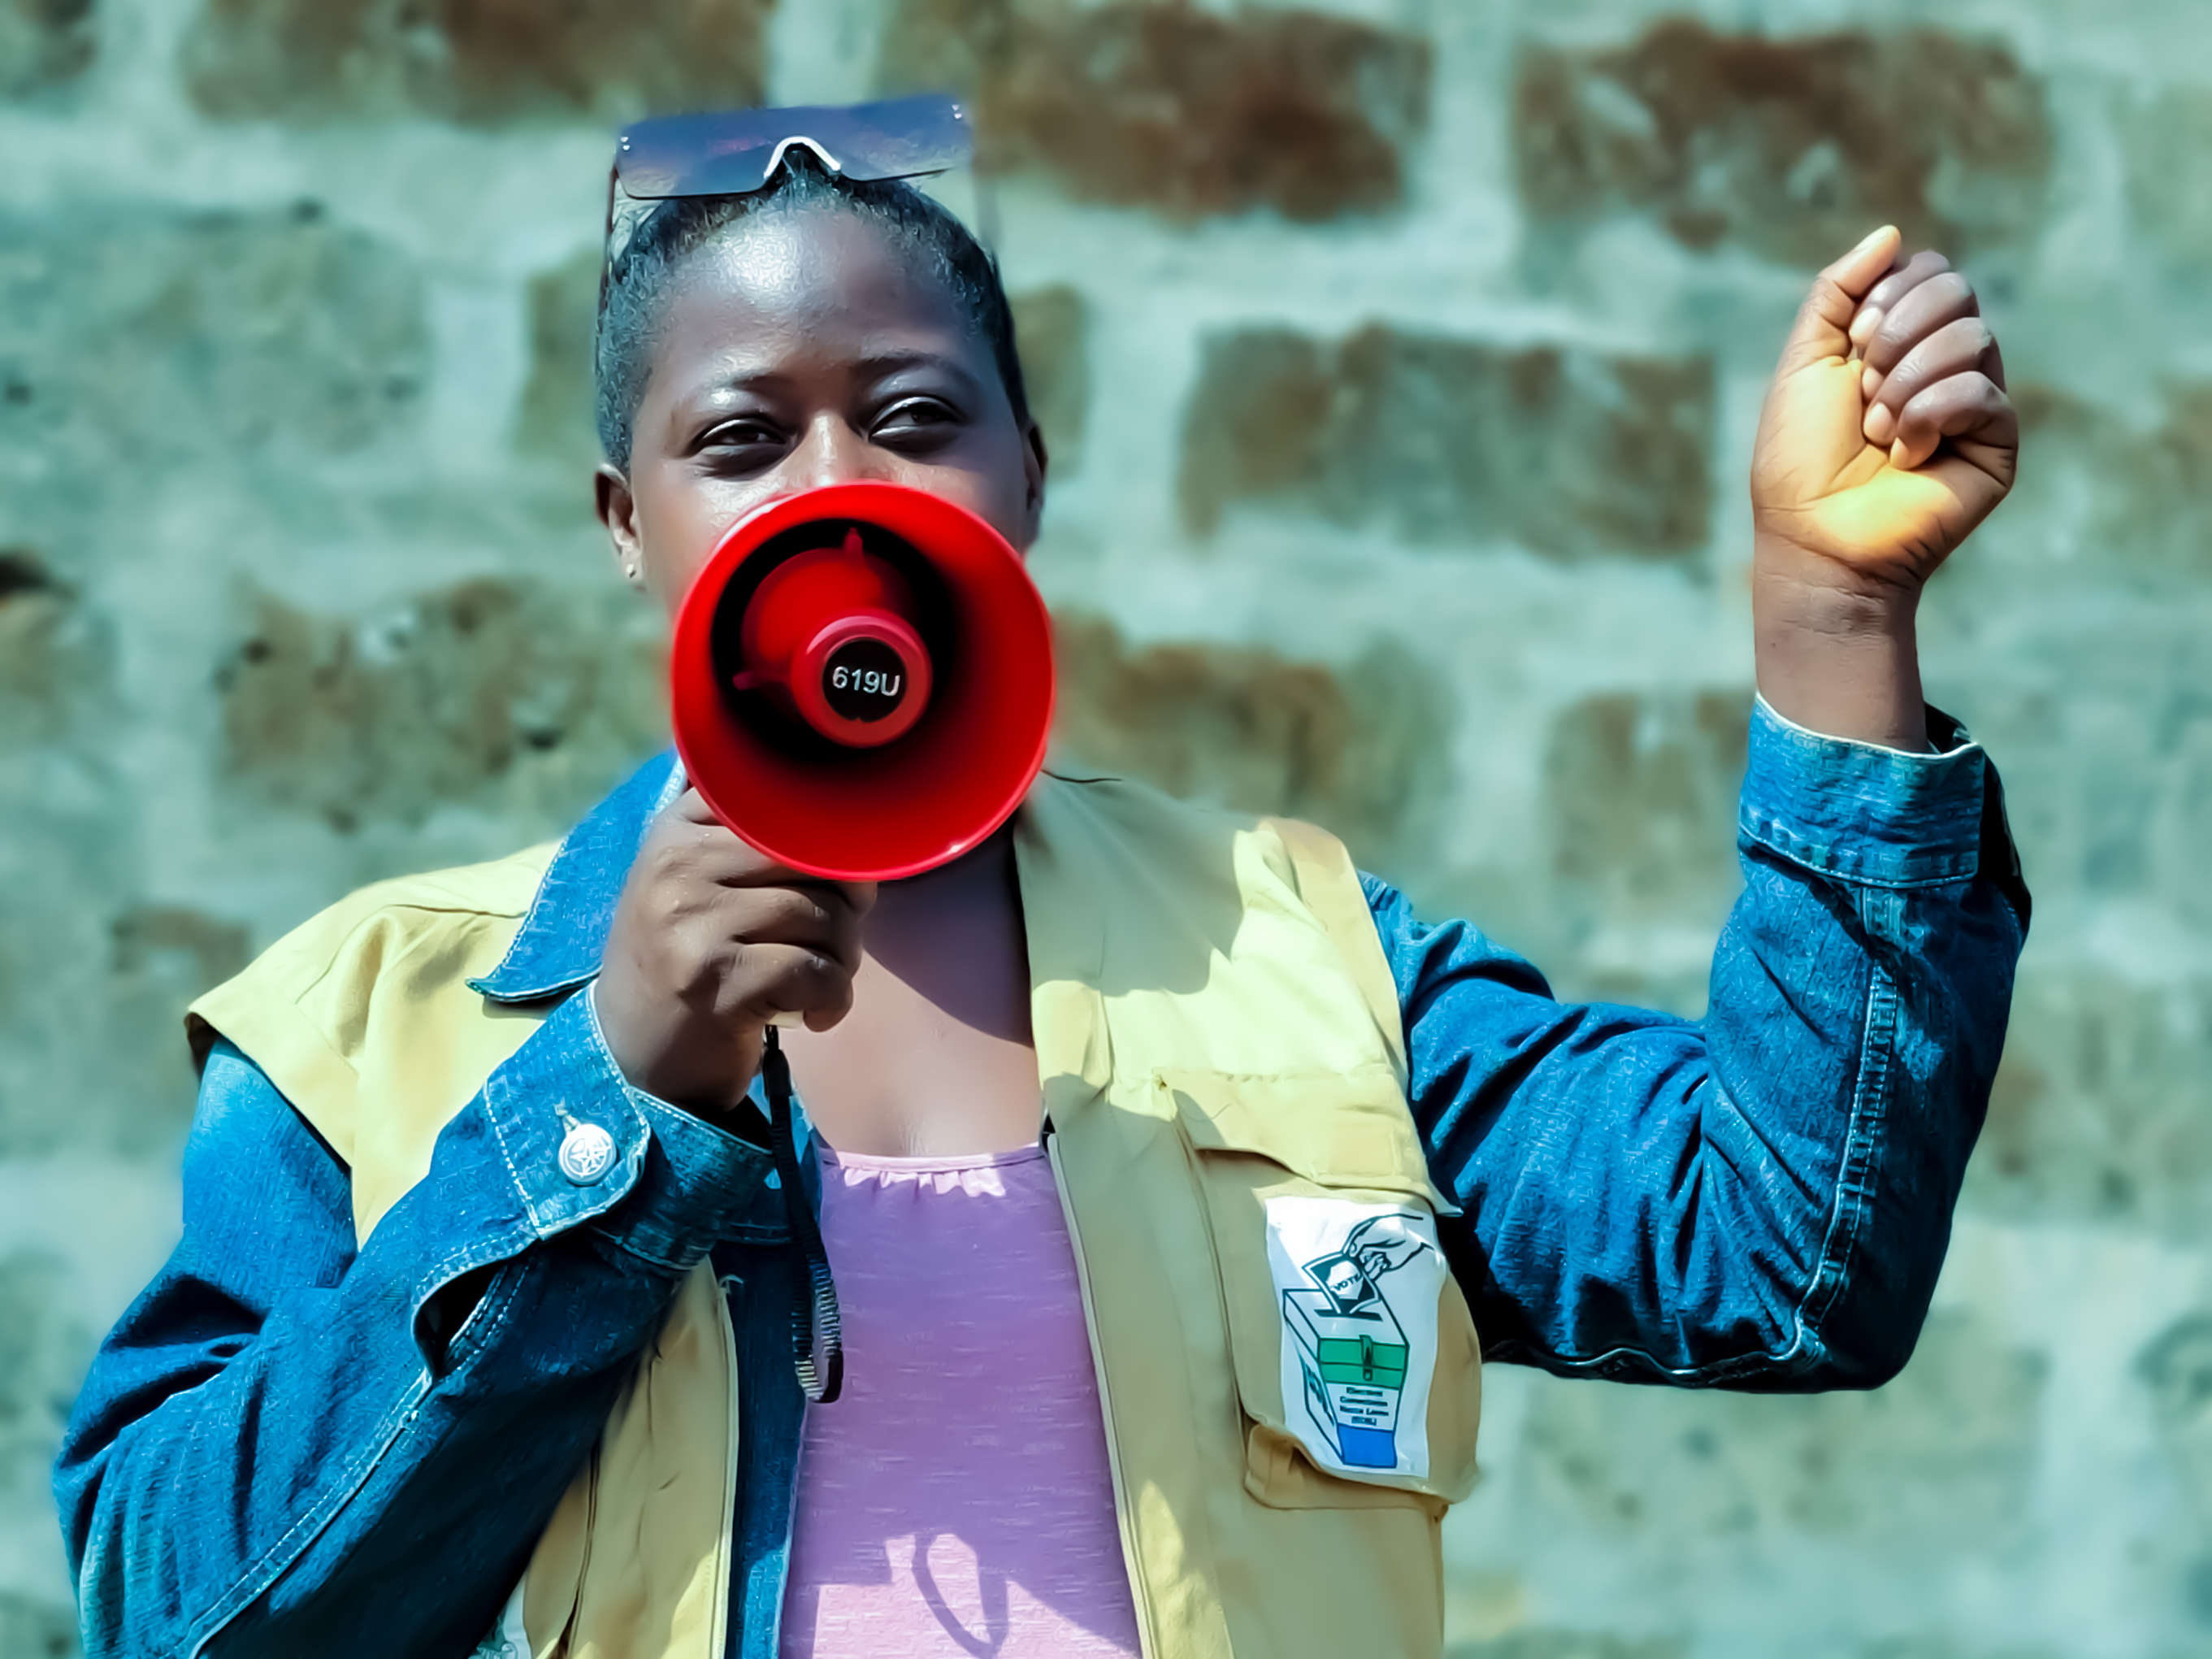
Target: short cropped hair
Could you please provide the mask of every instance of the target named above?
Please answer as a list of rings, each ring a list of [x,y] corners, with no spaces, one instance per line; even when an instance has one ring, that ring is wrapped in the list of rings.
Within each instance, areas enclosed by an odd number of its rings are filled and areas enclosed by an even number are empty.
[[[1009,307],[997,262],[945,206],[904,181],[854,181],[816,167],[811,155],[796,146],[766,187],[748,194],[668,198],[647,214],[609,269],[595,343],[596,425],[607,460],[626,470],[630,461],[635,420],[676,280],[685,261],[734,223],[759,215],[826,210],[848,212],[883,231],[908,258],[941,284],[991,352],[1018,424],[1026,429],[1030,417]]]

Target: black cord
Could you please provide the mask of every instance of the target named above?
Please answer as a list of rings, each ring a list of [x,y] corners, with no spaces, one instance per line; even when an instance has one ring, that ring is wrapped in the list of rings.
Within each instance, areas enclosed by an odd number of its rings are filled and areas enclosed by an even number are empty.
[[[787,1060],[781,1052],[776,1027],[767,1026],[761,1067],[770,1109],[770,1151],[783,1193],[791,1231],[803,1255],[809,1294],[794,1304],[793,1331],[794,1369],[808,1401],[824,1404],[836,1401],[841,1394],[843,1367],[841,1324],[836,1294],[817,1218],[802,1184],[793,1134],[791,1080]]]

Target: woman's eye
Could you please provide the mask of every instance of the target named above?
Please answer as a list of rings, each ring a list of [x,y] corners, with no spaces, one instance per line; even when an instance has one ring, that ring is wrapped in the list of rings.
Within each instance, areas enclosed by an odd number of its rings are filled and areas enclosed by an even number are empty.
[[[757,450],[764,447],[781,447],[784,439],[780,432],[764,423],[750,421],[738,421],[726,423],[710,431],[702,441],[702,448],[708,451]]]
[[[884,410],[873,425],[872,436],[893,441],[948,435],[948,429],[958,424],[960,418],[956,410],[933,398],[908,398]]]

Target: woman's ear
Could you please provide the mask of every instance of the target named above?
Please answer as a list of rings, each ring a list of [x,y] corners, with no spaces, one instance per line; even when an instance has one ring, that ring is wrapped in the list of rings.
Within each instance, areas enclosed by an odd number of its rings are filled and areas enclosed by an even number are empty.
[[[1024,434],[1024,465],[1025,485],[1024,532],[1019,550],[1026,553],[1040,532],[1048,465],[1048,455],[1045,438],[1038,423],[1033,419],[1028,422]]]
[[[637,520],[636,498],[625,476],[611,464],[602,464],[597,470],[594,480],[596,513],[609,535],[612,552],[627,583],[641,592],[646,588],[641,540]]]

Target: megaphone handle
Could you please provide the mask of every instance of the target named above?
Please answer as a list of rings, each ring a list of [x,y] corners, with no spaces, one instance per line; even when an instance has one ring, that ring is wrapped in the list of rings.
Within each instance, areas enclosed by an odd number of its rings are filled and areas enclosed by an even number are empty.
[[[765,1028],[761,1067],[769,1105],[772,1154],[793,1241],[803,1255],[809,1294],[794,1305],[793,1329],[794,1369],[809,1402],[827,1404],[840,1396],[843,1368],[841,1324],[837,1297],[817,1217],[802,1184],[793,1133],[791,1080],[787,1059],[782,1054],[775,1024]]]

